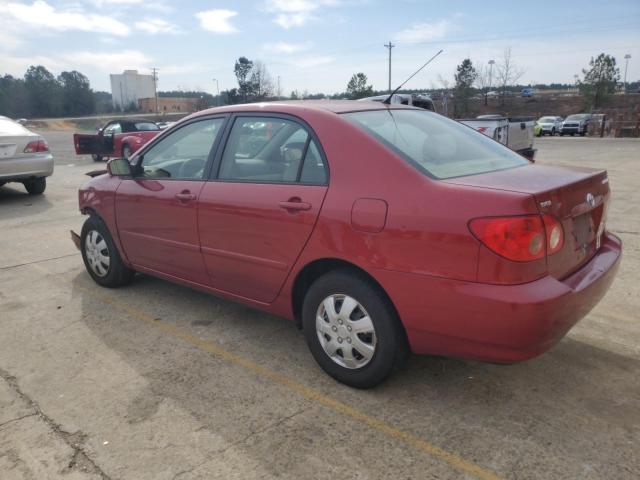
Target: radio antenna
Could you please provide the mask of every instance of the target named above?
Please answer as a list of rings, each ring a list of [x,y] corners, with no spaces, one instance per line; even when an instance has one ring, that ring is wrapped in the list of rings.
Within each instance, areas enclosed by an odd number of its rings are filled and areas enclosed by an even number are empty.
[[[393,96],[399,90],[411,79],[428,65],[432,61],[439,55],[444,51],[441,49],[423,65],[415,72],[409,77],[389,95],[382,103],[389,105]]]

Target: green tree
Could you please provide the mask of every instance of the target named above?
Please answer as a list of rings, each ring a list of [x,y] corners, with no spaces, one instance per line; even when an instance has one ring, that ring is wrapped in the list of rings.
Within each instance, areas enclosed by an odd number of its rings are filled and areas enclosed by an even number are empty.
[[[234,72],[238,82],[239,87],[238,91],[243,101],[247,102],[253,91],[250,75],[254,63],[245,57],[239,57],[234,66]]]
[[[80,72],[74,70],[70,72],[65,71],[58,76],[57,80],[62,90],[62,107],[64,115],[84,115],[94,113],[96,105],[94,96],[90,86],[88,78]]]
[[[28,92],[30,102],[30,115],[37,116],[58,116],[63,113],[62,104],[63,106],[62,90],[52,73],[47,70],[44,66],[30,66],[25,74],[24,78],[25,86]]]
[[[477,78],[478,74],[470,59],[466,57],[458,67],[457,65],[456,73],[454,76],[455,81],[454,112],[454,117],[460,117],[466,115],[469,110],[469,99],[471,98],[473,91],[473,85]]]
[[[589,63],[589,68],[582,70],[584,76],[583,80],[579,83],[579,88],[586,98],[588,107],[599,108],[614,92],[616,86],[620,79],[620,72],[614,57],[602,53],[595,58],[592,57]]]
[[[23,79],[17,79],[10,75],[6,75],[0,78],[0,115],[3,115],[16,118],[21,117],[29,116],[29,96]]]
[[[357,99],[372,96],[373,92],[373,88],[371,85],[367,85],[368,79],[364,73],[360,72],[353,75],[349,81],[346,90],[348,94],[351,99]]]

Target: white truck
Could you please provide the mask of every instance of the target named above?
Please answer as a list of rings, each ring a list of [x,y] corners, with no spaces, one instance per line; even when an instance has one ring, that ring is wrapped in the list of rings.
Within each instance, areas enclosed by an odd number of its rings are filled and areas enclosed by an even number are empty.
[[[535,121],[534,117],[505,117],[501,115],[494,114],[492,115],[482,115],[472,119],[456,119],[460,122],[471,127],[505,145],[511,149],[532,160],[536,151],[533,147]],[[416,106],[428,110],[435,111],[435,104],[428,94],[409,94],[399,93],[392,96],[390,103]],[[389,95],[380,95],[361,99],[363,101],[375,101],[382,102],[387,99]]]
[[[533,160],[536,151],[533,147],[535,120],[533,117],[506,117],[497,115],[482,115],[472,119],[458,119],[458,121],[490,137],[526,157]]]

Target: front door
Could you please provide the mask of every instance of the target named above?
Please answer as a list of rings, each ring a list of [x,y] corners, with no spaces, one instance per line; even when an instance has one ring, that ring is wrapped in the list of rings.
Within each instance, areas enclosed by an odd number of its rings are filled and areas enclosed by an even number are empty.
[[[135,168],[137,173],[133,178],[122,180],[116,194],[116,219],[121,242],[128,259],[135,265],[180,278],[204,284],[209,283],[200,251],[197,224],[198,202],[216,145],[216,141],[224,124],[225,118],[209,118],[189,123],[177,129],[142,152]]]
[[[318,144],[306,127],[295,121],[278,117],[252,117],[238,116],[235,120],[222,155],[216,181],[206,183],[201,192],[198,219],[202,251],[212,288],[261,302],[268,303],[274,300],[312,232],[327,189],[325,162]]]

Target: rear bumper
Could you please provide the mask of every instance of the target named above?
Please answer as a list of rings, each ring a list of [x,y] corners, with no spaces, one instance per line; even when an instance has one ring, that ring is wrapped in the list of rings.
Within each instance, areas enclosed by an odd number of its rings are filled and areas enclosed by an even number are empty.
[[[555,344],[600,301],[609,288],[619,267],[622,245],[617,237],[606,233],[599,253],[587,264],[571,276],[561,281],[549,276],[523,285],[503,286],[466,282],[388,271],[375,271],[376,275],[393,301],[405,326],[413,353],[450,356],[501,363],[511,363],[528,359],[544,353]]]
[[[44,177],[52,175],[54,167],[54,160],[51,154],[37,154],[29,157],[2,159],[0,161],[0,180],[4,181],[19,180],[37,177]]]

